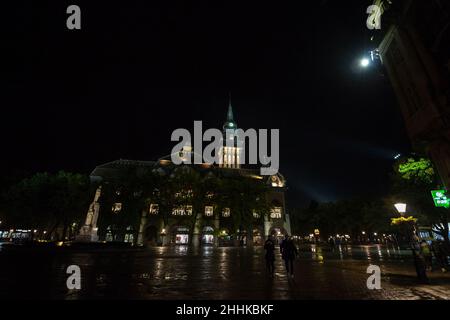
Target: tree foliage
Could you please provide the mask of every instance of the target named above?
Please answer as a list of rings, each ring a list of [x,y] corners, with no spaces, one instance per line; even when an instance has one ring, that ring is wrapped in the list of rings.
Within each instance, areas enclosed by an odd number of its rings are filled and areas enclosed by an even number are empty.
[[[439,187],[439,179],[431,161],[425,157],[415,156],[411,156],[405,159],[399,159],[394,165],[393,172],[391,176],[391,197],[389,197],[391,204],[398,202],[403,202],[407,204],[407,213],[418,218],[418,224],[432,226],[448,241],[448,209],[435,207],[434,202],[431,196],[430,191]]]
[[[10,227],[19,227],[25,229],[43,229],[48,230],[47,236],[51,237],[58,227],[62,227],[62,231],[59,235],[60,239],[65,236],[71,225],[75,224],[79,225],[86,214],[91,196],[91,191],[89,177],[85,175],[61,171],[55,174],[45,173],[38,173],[28,178],[24,179],[10,187],[2,196],[3,211],[5,216],[3,222]]]

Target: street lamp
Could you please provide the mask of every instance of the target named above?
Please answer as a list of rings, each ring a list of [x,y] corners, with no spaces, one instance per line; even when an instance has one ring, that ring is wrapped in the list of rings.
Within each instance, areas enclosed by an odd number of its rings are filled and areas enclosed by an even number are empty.
[[[404,215],[406,211],[406,206],[408,206],[404,203],[398,203],[394,204],[394,205],[396,209],[402,217]]]
[[[416,228],[414,224],[410,230],[410,245],[413,257],[416,270],[417,276],[421,281],[428,282],[428,279],[426,273],[426,267],[424,263],[420,257],[420,249],[419,245],[417,241]],[[406,203],[396,203],[394,205],[399,214],[403,217],[406,212]]]
[[[362,60],[361,58],[360,65],[365,68],[369,66],[370,62],[368,58],[363,58]]]

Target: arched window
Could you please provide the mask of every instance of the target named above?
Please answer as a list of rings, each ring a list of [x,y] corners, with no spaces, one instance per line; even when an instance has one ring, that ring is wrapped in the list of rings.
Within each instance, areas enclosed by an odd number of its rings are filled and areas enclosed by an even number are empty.
[[[230,208],[224,208],[222,211],[222,216],[225,217],[230,217],[231,213]]]
[[[209,217],[213,216],[213,206],[205,206],[205,216]]]
[[[126,229],[125,237],[124,238],[124,242],[133,244],[134,242],[134,231],[132,226],[128,226]]]

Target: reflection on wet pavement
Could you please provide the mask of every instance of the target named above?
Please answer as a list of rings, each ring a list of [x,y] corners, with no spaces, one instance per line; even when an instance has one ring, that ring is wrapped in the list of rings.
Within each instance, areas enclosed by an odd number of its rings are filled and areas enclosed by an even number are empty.
[[[52,255],[40,253],[0,253],[0,264],[3,270],[0,277],[0,296],[7,297],[73,299],[111,298],[116,299],[421,299],[450,298],[450,277],[443,276],[430,285],[419,285],[415,282],[414,269],[409,252],[377,245],[369,246],[342,246],[331,249],[313,245],[300,248],[300,258],[295,261],[295,279],[286,277],[283,263],[278,253],[275,266],[276,270],[274,278],[269,277],[265,269],[264,252],[262,248],[206,247],[190,248],[186,246],[149,248],[140,251],[89,253],[61,253]],[[66,267],[72,264],[80,265],[82,272],[82,291],[70,291],[64,286],[67,278]],[[380,265],[382,272],[382,290],[370,290],[366,288],[367,268],[371,264]]]

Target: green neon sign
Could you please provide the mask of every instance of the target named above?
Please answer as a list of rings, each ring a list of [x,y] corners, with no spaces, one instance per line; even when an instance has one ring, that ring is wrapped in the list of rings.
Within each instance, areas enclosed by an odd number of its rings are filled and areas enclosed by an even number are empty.
[[[432,190],[431,193],[436,207],[442,207],[449,208],[450,206],[450,200],[446,195],[446,190]]]

